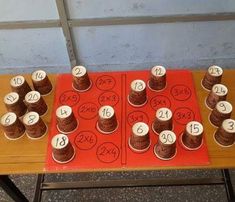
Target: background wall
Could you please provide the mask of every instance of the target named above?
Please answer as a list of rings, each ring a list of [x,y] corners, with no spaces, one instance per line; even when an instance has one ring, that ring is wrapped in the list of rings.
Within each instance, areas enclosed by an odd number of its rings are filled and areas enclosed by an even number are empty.
[[[13,72],[17,67],[19,71],[31,71],[35,68],[45,68],[52,72],[64,72],[70,70],[71,59],[68,47],[74,51],[77,64],[82,64],[93,70],[100,71],[104,70],[137,69],[148,68],[156,64],[161,64],[167,67],[177,67],[181,68],[190,67],[206,68],[213,63],[226,68],[235,67],[235,18],[215,21],[207,20],[187,22],[155,23],[124,23],[136,17],[140,21],[146,17],[152,18],[175,16],[181,16],[185,19],[200,15],[211,15],[218,16],[222,13],[235,15],[235,0],[190,0],[186,1],[182,0],[118,0],[26,0],[22,1],[12,0],[0,0],[0,72]],[[114,20],[121,17],[122,23],[116,25],[108,23],[96,26],[96,21]],[[69,33],[72,38],[71,44],[67,41],[66,24],[69,28]],[[66,17],[61,10],[61,1],[65,5]],[[34,23],[39,25],[33,27]],[[13,28],[17,24],[17,29]]]

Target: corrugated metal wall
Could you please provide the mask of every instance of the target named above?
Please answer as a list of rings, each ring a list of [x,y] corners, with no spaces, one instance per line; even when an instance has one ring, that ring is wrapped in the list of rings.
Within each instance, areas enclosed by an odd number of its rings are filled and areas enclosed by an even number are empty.
[[[200,14],[215,14],[216,17],[222,13],[235,13],[235,0],[186,0],[127,0],[65,0],[67,16],[70,21],[70,29],[73,40],[73,45],[77,60],[77,64],[82,64],[94,70],[144,69],[156,64],[161,64],[172,67],[206,67],[212,64],[217,64],[227,68],[235,67],[235,20],[190,22],[154,23],[138,24],[128,23],[128,19],[135,17],[139,20],[144,17],[159,17],[181,15],[185,18]],[[21,68],[18,70],[26,70],[39,67],[41,68],[45,67],[51,71],[69,71],[70,67],[70,58],[67,51],[68,45],[66,41],[61,27],[35,28],[19,29],[8,29],[7,26],[1,28],[1,23],[5,22],[20,21],[25,21],[29,22],[54,20],[55,22],[61,20],[56,3],[63,0],[25,0],[23,1],[11,0],[6,1],[0,0],[0,66],[1,70],[8,68]],[[95,23],[80,26],[71,26],[74,20],[77,25],[85,19],[93,21],[101,19],[112,19],[118,17],[122,17],[122,22],[117,25],[110,25],[94,26]]]

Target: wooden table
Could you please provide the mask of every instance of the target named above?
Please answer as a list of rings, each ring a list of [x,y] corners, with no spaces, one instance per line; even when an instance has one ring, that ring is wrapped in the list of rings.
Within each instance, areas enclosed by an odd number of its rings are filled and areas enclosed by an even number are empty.
[[[15,141],[10,141],[5,138],[1,129],[0,134],[0,175],[35,173],[45,173],[44,167],[47,147],[47,136],[46,136],[40,140],[33,141],[25,136],[19,140]],[[142,170],[185,169],[196,169],[194,168],[212,169],[235,168],[235,145],[229,148],[222,148],[215,143],[213,136],[215,129],[208,121],[208,116],[210,112],[204,104],[208,92],[201,87],[201,81],[206,71],[194,70],[193,74],[195,85],[204,126],[209,154],[210,164],[206,166],[168,167],[151,167],[131,169],[132,170]],[[234,79],[235,75],[235,70],[225,70],[223,76],[222,83],[226,85],[229,89],[227,100],[235,107],[235,83]],[[3,103],[3,99],[4,95],[11,91],[9,82],[12,75],[0,75],[0,81],[1,85],[0,96],[2,100],[0,106],[0,115],[7,111]],[[50,116],[52,109],[54,95],[54,91],[50,95],[46,96],[45,99],[49,107],[48,113],[43,118],[48,125],[50,122]],[[56,80],[56,75],[48,75],[55,88]],[[25,75],[26,80],[31,84],[30,75]],[[235,112],[233,112],[232,117],[235,118]],[[77,170],[71,170],[68,172],[76,172]],[[78,170],[81,172],[90,170]]]

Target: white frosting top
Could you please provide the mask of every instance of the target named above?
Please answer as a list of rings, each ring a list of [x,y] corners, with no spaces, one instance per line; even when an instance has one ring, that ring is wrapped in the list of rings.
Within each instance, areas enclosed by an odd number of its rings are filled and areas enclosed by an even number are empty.
[[[212,67],[211,65],[208,69],[209,74],[216,77],[221,76],[223,73],[223,69],[221,67],[214,65]]]
[[[46,72],[42,70],[36,70],[38,71],[34,71],[32,74],[32,80],[35,81],[40,81],[44,79],[45,79],[46,75]]]
[[[143,122],[139,122],[135,123],[132,127],[132,132],[137,136],[143,136],[147,135],[148,131],[149,133],[149,128],[147,124]]]
[[[160,77],[165,75],[166,74],[166,70],[165,67],[161,66],[154,66],[153,68],[152,66],[151,73],[152,75]]]
[[[12,125],[17,119],[17,117],[15,113],[11,112],[8,112],[4,114],[1,118],[1,124],[4,126]]]
[[[216,104],[216,108],[220,113],[227,114],[232,112],[232,106],[229,102],[225,101],[220,101]]]
[[[223,121],[222,126],[226,132],[231,133],[235,133],[235,120],[231,119],[227,119]]]
[[[14,92],[12,92],[8,93],[7,95],[5,95],[4,99],[4,103],[8,104],[8,105],[16,103],[19,99],[19,97],[18,93]]]
[[[87,71],[85,67],[83,66],[77,66],[73,67],[72,71],[72,75],[76,77],[81,77],[85,75]]]
[[[162,131],[159,135],[159,141],[160,141],[164,144],[170,145],[174,143],[175,143],[176,139],[176,136],[174,132],[169,130],[166,130]]]
[[[202,134],[203,132],[203,127],[201,123],[196,121],[192,121],[188,123],[187,122],[186,128],[187,132],[193,136],[197,136]]]
[[[37,91],[32,91],[28,92],[25,96],[25,101],[29,103],[33,103],[37,102],[40,98],[41,96],[39,92]]]
[[[39,121],[39,114],[36,112],[30,111],[32,112],[29,112],[26,114],[25,115],[23,118],[23,123],[27,125],[33,125]]]
[[[146,85],[144,81],[142,80],[138,80],[140,79],[136,80],[133,80],[131,83],[131,89],[134,91],[140,92],[144,90],[146,87]]]
[[[52,138],[51,143],[52,147],[56,149],[62,149],[66,147],[68,145],[69,141],[68,137],[66,135],[62,134],[58,134],[56,135]]]
[[[25,78],[21,75],[18,75],[14,77],[10,80],[10,85],[14,87],[19,87],[20,86],[25,82]]]
[[[69,117],[72,113],[72,108],[71,107],[66,105],[61,105],[63,106],[58,107],[56,111],[56,116],[60,118],[65,118]]]
[[[219,96],[223,96],[227,94],[228,92],[228,90],[226,86],[222,84],[215,84],[212,88],[212,90],[215,94]]]
[[[156,116],[159,120],[166,121],[171,119],[172,117],[172,113],[170,109],[166,108],[162,107],[164,108],[159,108],[156,112]]]
[[[99,117],[103,118],[104,119],[108,119],[112,117],[113,117],[114,113],[115,113],[113,107],[109,106],[110,105],[107,105],[103,106],[100,108],[98,114],[99,112]]]

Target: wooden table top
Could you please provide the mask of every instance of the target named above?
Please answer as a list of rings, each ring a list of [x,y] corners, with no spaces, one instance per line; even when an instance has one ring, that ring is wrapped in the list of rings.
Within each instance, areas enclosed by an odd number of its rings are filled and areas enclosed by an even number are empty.
[[[5,138],[1,129],[0,132],[0,174],[12,174],[41,173],[45,173],[44,167],[47,147],[47,135],[41,139],[32,141],[25,136],[16,141],[10,141]],[[209,168],[213,169],[220,168],[235,168],[235,145],[228,148],[222,148],[215,143],[213,136],[215,129],[208,121],[208,116],[210,112],[204,104],[208,92],[201,87],[201,81],[206,71],[198,70],[193,72],[193,75],[196,89],[204,127],[206,135],[206,139],[209,153],[210,164],[206,166],[161,167],[135,168],[130,170],[152,170],[175,169],[195,169],[202,168],[206,169]],[[235,70],[225,70],[222,79],[222,83],[226,85],[229,89],[227,100],[235,107],[235,83],[234,78],[235,74]],[[0,103],[0,115],[6,112],[6,109],[3,102],[3,98],[7,93],[11,91],[9,82],[13,75],[1,75],[0,77],[1,85],[0,96],[2,100]],[[49,110],[43,119],[49,126],[54,95],[54,91],[49,95],[44,98],[48,105]],[[52,75],[48,75],[55,88],[56,74]],[[30,75],[24,75],[29,84],[32,85]],[[95,171],[91,169],[92,170],[71,170],[65,172],[70,172]],[[231,118],[235,118],[235,113],[234,111]],[[128,169],[118,169],[119,171]],[[105,170],[96,170],[100,172]]]

